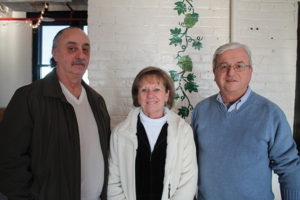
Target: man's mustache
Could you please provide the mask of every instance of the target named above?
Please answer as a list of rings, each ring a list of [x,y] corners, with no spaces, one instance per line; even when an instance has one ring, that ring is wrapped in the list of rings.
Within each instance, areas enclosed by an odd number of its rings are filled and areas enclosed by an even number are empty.
[[[86,66],[86,62],[83,60],[76,60],[71,63],[73,65],[71,66],[76,65],[81,65]]]

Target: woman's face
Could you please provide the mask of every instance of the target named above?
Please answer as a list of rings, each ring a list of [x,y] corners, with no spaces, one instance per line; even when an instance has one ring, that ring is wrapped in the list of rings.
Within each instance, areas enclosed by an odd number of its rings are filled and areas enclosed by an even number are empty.
[[[166,91],[166,90],[163,84],[163,80],[159,79],[156,75],[146,75],[140,82],[139,86],[138,95],[138,101],[141,106],[142,110],[144,114],[151,118],[161,118],[163,115],[165,102],[167,102],[169,97],[169,91]]]

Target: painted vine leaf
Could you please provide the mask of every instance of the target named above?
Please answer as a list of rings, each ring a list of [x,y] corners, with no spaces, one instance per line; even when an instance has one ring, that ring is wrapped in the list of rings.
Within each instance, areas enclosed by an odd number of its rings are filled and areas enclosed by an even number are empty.
[[[186,82],[184,86],[184,88],[185,90],[190,92],[190,93],[194,92],[198,92],[198,87],[199,87],[195,82],[189,81],[191,82]]]
[[[192,28],[198,21],[198,17],[200,16],[196,13],[189,13],[185,15],[184,22],[186,28]]]
[[[199,41],[194,41],[192,45],[192,48],[193,46],[196,50],[200,50],[201,47],[202,49],[202,43]]]
[[[174,44],[175,48],[177,45],[181,45],[182,43],[182,39],[179,37],[176,36],[170,39],[171,42],[168,44],[170,45]]]
[[[173,9],[177,11],[178,15],[184,14],[187,10],[186,5],[184,2],[179,1],[175,3],[176,7]]]
[[[193,64],[191,59],[188,55],[186,56],[181,57],[178,61],[177,64],[183,71],[187,71],[191,72],[193,68]]]
[[[175,96],[175,100],[178,100],[180,97],[178,93],[176,93]]]
[[[174,82],[177,82],[179,80],[179,76],[177,72],[178,71],[172,70],[170,71],[169,72],[171,77]]]
[[[189,73],[187,77],[187,80],[190,81],[195,81],[193,80],[197,77],[192,73]]]
[[[178,36],[181,34],[181,28],[175,28],[170,30],[172,36],[174,36],[170,39],[171,43],[170,41],[169,45],[173,45],[173,43],[176,48],[177,45],[181,45],[182,43],[182,38]]]
[[[188,30],[193,27],[194,27],[197,22],[199,17],[198,13],[195,13],[192,3],[191,4],[192,0],[184,0],[175,2],[175,6],[174,10],[177,11],[178,16],[184,14],[184,18],[183,22],[179,23],[179,27],[175,27],[174,29],[170,29],[170,34],[171,36],[169,46],[174,45],[175,47],[180,46],[182,49],[178,50],[176,59],[178,60],[177,65],[182,69],[179,72],[174,70],[169,71],[171,77],[173,81],[177,83],[177,87],[175,92],[175,100],[187,101],[187,106],[182,106],[178,110],[178,114],[183,118],[188,117],[191,110],[193,110],[193,106],[191,104],[186,92],[192,93],[193,92],[198,92],[198,86],[195,82],[196,77],[192,72],[193,68],[193,64],[192,60],[189,55],[182,55],[190,45],[196,50],[199,50],[203,47],[201,42],[202,38],[198,37],[195,39],[188,35]]]
[[[181,34],[181,28],[179,28],[175,27],[175,28],[170,30],[172,36],[173,35],[175,37],[176,37]]]
[[[182,107],[177,110],[179,110],[178,115],[179,115],[183,118],[187,117],[189,114],[189,109],[187,107],[183,106]]]

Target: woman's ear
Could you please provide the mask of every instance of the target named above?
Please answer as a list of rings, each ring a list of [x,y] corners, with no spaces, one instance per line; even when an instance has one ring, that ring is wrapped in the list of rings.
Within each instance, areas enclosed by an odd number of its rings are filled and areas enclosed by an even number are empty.
[[[168,102],[170,91],[171,90],[167,90],[165,100],[165,102]]]

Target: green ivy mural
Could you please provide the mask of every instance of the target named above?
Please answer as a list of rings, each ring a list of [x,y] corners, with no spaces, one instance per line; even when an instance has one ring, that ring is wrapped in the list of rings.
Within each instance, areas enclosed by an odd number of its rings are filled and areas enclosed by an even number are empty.
[[[173,70],[169,71],[170,74],[176,86],[175,91],[176,93],[175,100],[187,101],[187,106],[182,106],[178,109],[178,113],[182,118],[186,118],[193,109],[193,107],[188,96],[187,97],[187,92],[191,93],[194,92],[198,92],[198,86],[195,82],[196,76],[192,73],[193,69],[193,64],[192,60],[189,55],[183,55],[190,46],[196,50],[199,50],[203,47],[201,42],[203,38],[199,36],[195,38],[191,37],[188,33],[189,30],[194,27],[197,22],[198,22],[199,14],[195,12],[192,4],[192,0],[183,0],[175,2],[175,10],[179,16],[184,14],[184,21],[179,23],[178,27],[173,28],[175,29],[170,29],[171,36],[169,45],[173,45],[180,48],[177,52],[176,60],[178,60],[177,64],[180,69],[179,71]]]

